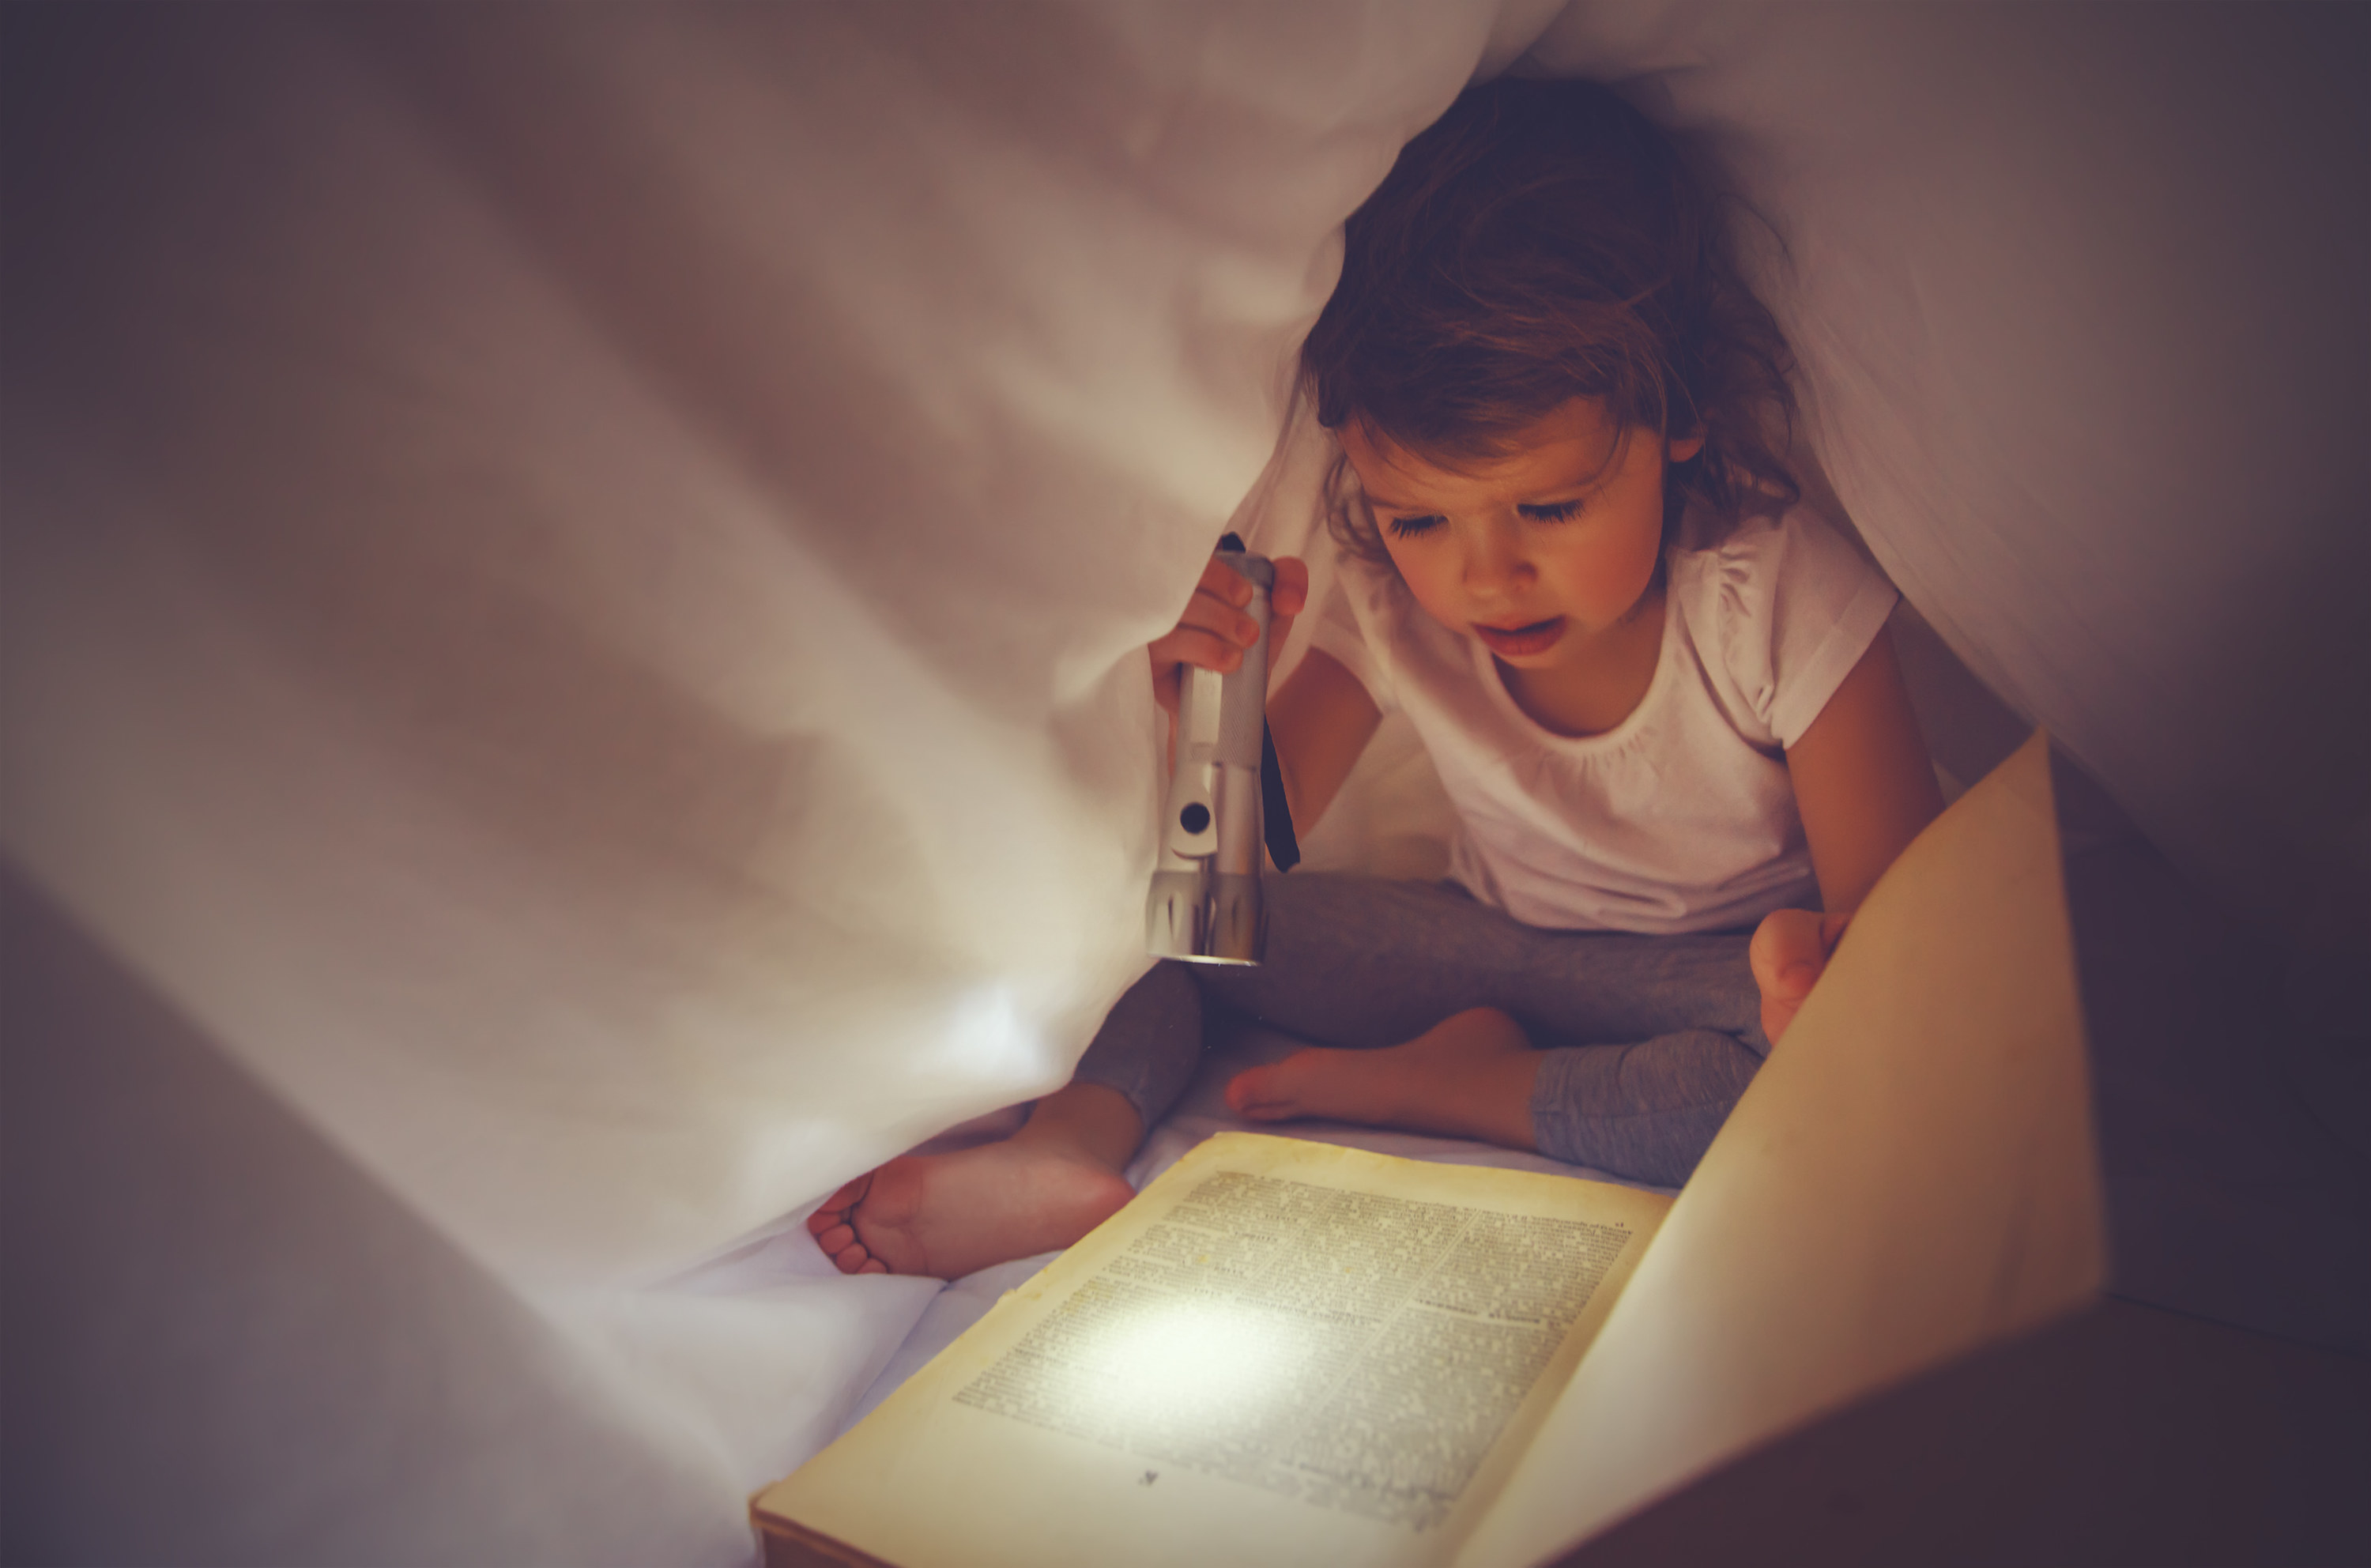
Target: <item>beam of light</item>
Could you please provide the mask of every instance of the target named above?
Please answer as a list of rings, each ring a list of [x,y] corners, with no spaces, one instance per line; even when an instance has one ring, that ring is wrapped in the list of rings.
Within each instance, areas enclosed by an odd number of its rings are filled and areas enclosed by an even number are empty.
[[[963,993],[951,1009],[943,1036],[924,1059],[925,1067],[998,1082],[1026,1082],[1050,1075],[1052,1067],[1041,1032],[1024,1013],[1012,986],[991,983]]]

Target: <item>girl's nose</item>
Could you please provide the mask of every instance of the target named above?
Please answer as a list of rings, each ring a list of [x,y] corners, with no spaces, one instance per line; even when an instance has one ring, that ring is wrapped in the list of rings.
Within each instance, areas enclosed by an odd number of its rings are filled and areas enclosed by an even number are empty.
[[[1485,596],[1508,594],[1526,587],[1537,574],[1525,551],[1520,529],[1504,523],[1490,523],[1475,530],[1467,536],[1463,566],[1463,583],[1469,592]]]

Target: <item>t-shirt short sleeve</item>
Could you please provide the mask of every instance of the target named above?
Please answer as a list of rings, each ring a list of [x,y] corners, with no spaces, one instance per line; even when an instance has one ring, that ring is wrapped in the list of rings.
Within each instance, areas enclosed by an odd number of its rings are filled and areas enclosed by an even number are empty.
[[[1738,697],[1778,746],[1790,748],[1800,739],[1881,629],[1899,598],[1895,588],[1817,515],[1799,507],[1775,522],[1756,519],[1714,548],[1710,582],[1720,662]]]
[[[1373,571],[1358,561],[1343,559],[1322,595],[1311,633],[1311,648],[1328,653],[1358,680],[1380,712],[1390,713],[1396,707],[1393,686],[1383,660],[1374,656],[1355,600],[1361,596],[1372,598],[1379,584],[1367,581]]]

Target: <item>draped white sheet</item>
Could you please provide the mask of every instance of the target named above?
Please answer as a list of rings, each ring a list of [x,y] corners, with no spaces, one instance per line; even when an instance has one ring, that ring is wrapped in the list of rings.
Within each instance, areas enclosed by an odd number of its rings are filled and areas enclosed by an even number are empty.
[[[2346,612],[2366,572],[2371,316],[2363,13],[2354,8],[1087,4],[1034,6],[11,10],[7,92],[4,846],[36,884],[411,1212],[535,1309],[668,1466],[715,1479],[682,1516],[710,1557],[741,1550],[721,1504],[811,1449],[930,1294],[916,1281],[775,1280],[799,1306],[653,1287],[933,1131],[1059,1083],[1108,1003],[1138,971],[1155,753],[1140,645],[1173,619],[1212,539],[1262,475],[1284,413],[1292,349],[1332,283],[1340,219],[1468,78],[1509,65],[1637,79],[1644,102],[1726,146],[1787,243],[1770,291],[1804,358],[1814,444],[1879,560],[1972,668],[2085,763],[2161,845],[2235,899],[2311,929],[2357,903],[2371,844],[2365,656]]]

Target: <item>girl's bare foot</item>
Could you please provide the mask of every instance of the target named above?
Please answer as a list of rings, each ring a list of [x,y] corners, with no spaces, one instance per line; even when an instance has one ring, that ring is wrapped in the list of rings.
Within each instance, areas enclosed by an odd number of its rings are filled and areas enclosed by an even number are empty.
[[[1073,1085],[1040,1102],[1028,1123],[1010,1139],[945,1155],[900,1157],[839,1189],[806,1222],[821,1248],[843,1273],[890,1273],[954,1278],[998,1262],[1070,1246],[1127,1203],[1134,1193],[1119,1171],[1141,1137],[1141,1124],[1130,1102],[1112,1090]]]
[[[1271,1066],[1245,1069],[1229,1083],[1225,1098],[1237,1114],[1257,1122],[1321,1117],[1374,1126],[1473,1138],[1523,1150],[1534,1149],[1530,1104],[1539,1057],[1516,1020],[1498,1009],[1483,1008],[1454,1015],[1409,1042],[1380,1050],[1306,1048]]]

